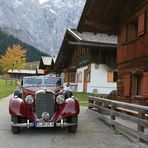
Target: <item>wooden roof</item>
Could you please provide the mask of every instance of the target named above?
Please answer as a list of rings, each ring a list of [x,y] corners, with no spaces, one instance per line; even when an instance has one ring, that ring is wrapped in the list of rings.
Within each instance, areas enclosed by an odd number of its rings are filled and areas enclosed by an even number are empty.
[[[136,9],[141,7],[147,3],[148,3],[148,0],[87,0],[81,17],[79,22],[78,29],[81,32],[85,31],[94,32],[104,32],[114,34],[118,34],[118,27],[121,21],[122,21],[127,17],[133,13]]]
[[[79,39],[79,41],[84,42],[99,43],[97,44],[101,43],[99,44],[103,43],[107,46],[109,44],[111,48],[111,44],[116,45],[117,45],[117,36],[115,35],[110,35],[103,33],[95,33],[95,34],[92,32],[78,32],[78,31],[73,29],[73,30],[70,31],[73,32]]]
[[[83,46],[92,47],[96,47],[98,49],[102,50],[106,49],[108,50],[112,49],[116,50],[117,46],[117,36],[110,36],[106,34],[97,33],[99,34],[97,34],[86,32],[81,33],[76,30],[72,29],[67,29],[59,52],[54,66],[55,70],[55,71],[59,71],[59,72],[69,67],[69,65],[71,62],[73,50],[75,49],[75,46],[79,46],[79,45]]]

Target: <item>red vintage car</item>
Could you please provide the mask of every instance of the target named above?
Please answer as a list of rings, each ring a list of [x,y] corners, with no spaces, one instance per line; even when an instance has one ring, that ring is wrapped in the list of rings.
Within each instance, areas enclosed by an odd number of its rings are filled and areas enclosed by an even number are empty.
[[[12,133],[16,134],[20,132],[20,127],[25,127],[29,128],[32,127],[36,128],[45,127],[63,127],[67,126],[69,132],[74,133],[76,132],[78,123],[79,105],[78,101],[77,100],[73,95],[70,89],[66,89],[63,87],[62,80],[60,77],[52,76],[31,76],[29,77],[24,77],[22,81],[20,89],[15,91],[14,94],[9,103],[9,112],[11,116],[11,125]]]

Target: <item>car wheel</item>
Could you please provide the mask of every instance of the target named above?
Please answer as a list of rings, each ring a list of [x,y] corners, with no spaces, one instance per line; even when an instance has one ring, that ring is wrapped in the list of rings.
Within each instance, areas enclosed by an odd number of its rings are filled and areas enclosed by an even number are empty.
[[[20,99],[22,96],[22,95],[20,91],[18,90],[17,89],[14,93],[14,96],[18,96]]]
[[[76,133],[77,129],[78,121],[78,116],[73,116],[69,118],[69,123],[76,123],[76,125],[70,126],[68,127],[68,131],[71,133]]]
[[[12,133],[15,134],[20,133],[20,127],[12,126],[11,127]],[[12,116],[11,114],[11,122],[15,123],[19,123],[19,117],[17,116]]]

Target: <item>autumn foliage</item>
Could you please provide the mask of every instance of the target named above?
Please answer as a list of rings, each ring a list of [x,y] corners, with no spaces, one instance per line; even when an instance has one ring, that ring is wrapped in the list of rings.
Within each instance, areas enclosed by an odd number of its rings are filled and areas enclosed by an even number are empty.
[[[0,65],[3,71],[3,72],[7,72],[10,68],[13,72],[13,69],[21,69],[25,67],[26,61],[26,50],[25,50],[19,45],[17,45],[13,44],[11,48],[10,46],[6,51],[6,54],[3,56],[1,56],[0,61]]]

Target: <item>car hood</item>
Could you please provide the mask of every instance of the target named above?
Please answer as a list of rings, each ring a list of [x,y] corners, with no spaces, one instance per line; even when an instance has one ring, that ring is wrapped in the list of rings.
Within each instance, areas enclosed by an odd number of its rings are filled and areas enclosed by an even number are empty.
[[[30,92],[34,93],[40,90],[46,90],[51,91],[55,93],[59,92],[62,88],[63,87],[58,87],[54,86],[50,87],[42,86],[38,86],[40,87],[24,87],[23,89],[29,92]]]

